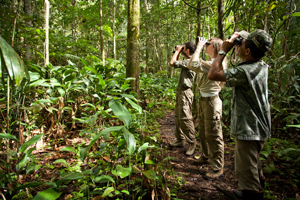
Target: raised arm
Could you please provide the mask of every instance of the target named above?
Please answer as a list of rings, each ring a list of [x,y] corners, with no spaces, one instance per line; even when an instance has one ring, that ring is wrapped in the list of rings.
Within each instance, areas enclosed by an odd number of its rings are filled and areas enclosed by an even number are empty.
[[[226,82],[226,79],[223,72],[223,68],[222,63],[226,55],[217,53],[219,54],[217,56],[215,59],[212,64],[207,76],[208,79],[210,80]],[[221,51],[223,51],[227,54],[232,48],[234,45],[234,41],[238,36],[239,38],[239,34],[235,33],[229,40],[224,41],[221,47]]]
[[[176,61],[180,58],[179,57],[181,51],[183,47],[184,46],[178,45],[177,44],[175,51],[175,52],[172,57],[170,63],[169,62],[170,66],[172,66],[173,68],[175,61]]]
[[[187,66],[187,68],[191,69],[191,62],[196,61],[200,60],[199,59],[200,52],[201,52],[207,40],[206,39],[201,37],[197,37],[198,41],[196,50],[192,56]]]

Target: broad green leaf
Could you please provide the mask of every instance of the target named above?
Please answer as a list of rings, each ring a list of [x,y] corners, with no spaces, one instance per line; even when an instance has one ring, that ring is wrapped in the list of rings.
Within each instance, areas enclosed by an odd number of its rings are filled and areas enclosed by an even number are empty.
[[[286,154],[291,151],[295,151],[300,152],[300,149],[290,148],[286,148],[288,149],[285,149],[279,152],[278,155],[280,156]]]
[[[147,142],[145,143],[141,146],[139,147],[138,152],[139,153],[144,150],[148,148],[156,147],[154,146],[149,146],[149,143]]]
[[[129,191],[127,190],[123,190],[120,192],[126,193],[124,194],[130,195]]]
[[[132,170],[131,167],[127,168],[122,167],[121,165],[117,165],[116,168],[116,170],[113,170],[112,173],[116,176],[121,176],[119,177],[124,178],[128,176],[129,176]]]
[[[48,188],[50,189],[47,189],[43,191],[38,193],[32,200],[55,200],[59,198],[62,193],[63,192],[58,192],[52,188]]]
[[[59,150],[62,151],[66,151],[76,153],[76,150],[72,147],[65,147]]]
[[[300,17],[300,12],[296,12],[296,13],[291,14],[291,16]]]
[[[25,167],[28,162],[27,157],[28,159],[28,155],[27,154],[23,156],[23,157],[19,162],[18,164],[17,162],[16,169],[19,173],[24,167]]]
[[[9,44],[0,36],[0,61],[1,59],[0,65],[1,72],[0,70],[0,77],[2,77],[3,68],[6,67],[6,69],[8,73],[10,78],[15,81],[15,82],[18,87],[22,80],[25,76],[29,79],[30,79],[29,75],[27,71],[23,62],[19,56]]]
[[[110,127],[103,130],[98,134],[92,138],[92,139],[89,145],[88,146],[90,149],[91,147],[101,136],[105,135],[110,132],[113,131],[119,131],[123,128],[125,127],[123,126],[112,126],[114,127]]]
[[[112,177],[111,177],[107,175],[102,175],[100,176],[95,178],[94,181],[97,182],[103,183],[111,181],[110,182],[116,183],[115,182]]]
[[[136,141],[133,134],[128,131],[129,130],[124,127],[122,130],[123,130],[123,135],[125,139],[127,144],[127,148],[129,152],[129,154],[131,154],[135,151],[136,147]]]
[[[65,159],[59,159],[54,161],[55,164],[62,163],[64,165],[66,166],[64,167],[69,167],[69,165]]]
[[[267,151],[266,151],[262,151],[259,153],[263,155],[267,158],[269,154]]]
[[[76,180],[83,179],[84,177],[81,173],[77,172],[71,172],[67,174],[64,174],[62,177],[63,180]]]
[[[79,152],[81,161],[84,162],[84,161],[88,154],[89,148],[90,147],[80,147],[80,148]]]
[[[36,143],[37,142],[42,138],[43,134],[39,134],[39,135],[34,136],[21,146],[19,152],[22,153],[30,146]]]
[[[107,187],[104,192],[102,196],[103,197],[107,196],[108,195],[115,190],[114,187]]]
[[[140,113],[138,114],[142,114],[142,107],[138,105],[134,102],[128,98],[127,97],[125,98],[128,103]]]
[[[0,133],[0,138],[7,139],[11,139],[17,141],[19,140],[14,136],[9,134]]]
[[[148,160],[144,163],[147,164],[155,164],[155,162],[151,160]]]
[[[150,170],[142,172],[146,177],[152,180],[155,180],[156,178],[156,174],[154,170],[150,169]]]
[[[109,102],[109,106],[117,117],[122,121],[123,121],[126,127],[129,128],[131,124],[132,120],[131,115],[125,106],[124,106],[118,101],[113,100]]]
[[[65,90],[59,87],[57,89],[60,94],[60,95],[62,98],[65,94]]]
[[[21,185],[15,188],[16,191],[17,189],[17,191],[22,189],[34,187],[39,186],[44,184],[44,182],[29,182],[31,183],[27,183],[23,185]]]
[[[112,131],[119,131],[125,126],[112,126],[114,127],[110,127],[103,130],[98,134],[92,138],[92,139],[89,145],[83,149],[80,149],[80,158],[82,162],[83,162],[88,154],[88,152],[93,144],[102,136],[107,134],[108,133]]]

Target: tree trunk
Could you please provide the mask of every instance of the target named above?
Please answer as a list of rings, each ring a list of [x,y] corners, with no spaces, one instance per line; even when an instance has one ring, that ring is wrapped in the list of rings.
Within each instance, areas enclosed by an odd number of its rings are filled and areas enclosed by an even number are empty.
[[[49,9],[50,5],[48,0],[45,0],[45,61],[44,66],[45,68],[48,64],[49,66]]]
[[[102,10],[102,0],[99,0],[99,5],[100,21],[100,35],[101,51],[101,56],[103,64],[104,67],[105,65],[105,61],[104,48],[103,33],[103,26],[102,17],[103,19]]]
[[[31,58],[31,52],[30,37],[27,36],[25,39],[25,50],[26,48],[25,56],[26,60],[30,60]],[[28,16],[32,16],[31,7],[31,0],[24,0],[24,11]],[[32,22],[31,20],[27,18],[25,22],[25,24],[28,30],[29,29],[32,27]]]
[[[140,71],[139,64],[139,28],[140,6],[140,1],[138,0],[128,0],[128,17],[127,38],[127,58],[126,73],[126,77],[132,77],[136,79],[131,81],[131,89],[138,94],[139,92],[139,75]]]
[[[146,69],[145,71],[148,75],[149,71],[149,35],[148,26],[148,22],[149,21],[145,20],[146,37],[146,56],[145,60],[146,64]],[[147,0],[145,0],[144,5],[145,3],[145,8],[147,15],[149,11],[148,10],[148,4]]]
[[[201,9],[201,0],[199,0],[197,4],[197,10],[198,8],[197,13],[197,35],[195,36],[200,36],[201,34],[201,15],[200,17]]]
[[[224,0],[218,0],[218,26],[219,38],[223,40],[224,39],[223,26],[223,22],[224,6]]]
[[[14,40],[15,32],[16,27],[17,19],[20,9],[21,1],[19,0],[18,2],[18,6],[16,11],[16,15],[14,20],[13,29],[12,38],[11,45],[13,48],[14,44]]]
[[[115,20],[116,6],[115,0],[113,0],[113,48],[114,60],[116,60],[116,43],[115,28]]]

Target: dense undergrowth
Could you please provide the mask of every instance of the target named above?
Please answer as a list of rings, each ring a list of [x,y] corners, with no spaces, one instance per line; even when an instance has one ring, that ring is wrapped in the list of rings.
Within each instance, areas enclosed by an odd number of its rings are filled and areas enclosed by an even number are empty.
[[[5,81],[1,83],[1,129],[0,138],[1,142],[0,169],[0,194],[3,199],[61,199],[141,199],[152,196],[162,199],[170,199],[180,187],[180,180],[177,187],[169,188],[166,176],[173,173],[168,165],[169,157],[158,161],[158,156],[164,150],[159,147],[159,126],[157,119],[163,117],[167,111],[174,108],[175,93],[178,77],[169,78],[166,71],[162,71],[155,74],[140,73],[140,91],[139,98],[134,94],[129,92],[129,83],[130,79],[126,78],[125,65],[121,62],[108,59],[106,65],[102,65],[100,60],[94,56],[89,56],[84,59],[69,55],[65,56],[69,58],[67,66],[49,66],[45,68],[31,63],[29,71],[30,80],[25,78],[19,87],[4,85]],[[295,133],[300,130],[297,124],[299,119],[298,115],[289,115],[288,112],[299,113],[298,91],[296,83],[298,79],[295,75],[291,86],[287,81],[283,91],[277,90],[277,83],[270,81],[270,86],[273,122],[273,137],[266,144],[262,153],[265,173],[273,177],[279,182],[285,180],[284,185],[288,192],[294,193],[298,190],[300,178],[299,173],[300,158],[299,136]],[[220,94],[223,101],[223,130],[230,130],[230,89],[224,88]],[[268,183],[267,188],[268,199],[276,199],[268,193],[268,189],[272,189],[272,183]],[[286,100],[278,101],[279,95],[287,95]],[[9,111],[5,106],[9,97],[10,104]],[[53,153],[57,151],[59,156],[48,157]],[[8,119],[4,114],[9,112]],[[72,142],[77,138],[80,142]],[[293,127],[286,127],[289,123]]]

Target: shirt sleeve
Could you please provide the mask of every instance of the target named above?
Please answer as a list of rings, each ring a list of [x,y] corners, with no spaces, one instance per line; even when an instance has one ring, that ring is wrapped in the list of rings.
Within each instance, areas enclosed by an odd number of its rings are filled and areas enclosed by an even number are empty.
[[[178,68],[187,69],[187,67],[186,67],[188,63],[189,60],[187,59],[180,61],[175,61],[173,66],[175,67],[173,68]]]
[[[190,64],[190,69],[196,72],[197,73],[201,73],[208,74],[210,68],[212,63],[212,61],[205,61],[201,59],[197,58],[193,60],[192,60]]]
[[[244,70],[240,67],[234,67],[236,68],[231,68],[223,70],[223,72],[227,82],[227,84],[229,87],[233,87],[241,85],[245,85],[248,84],[248,80]]]

